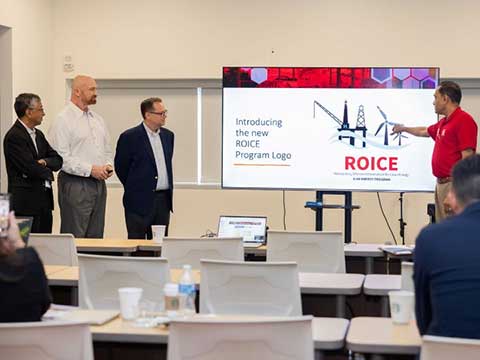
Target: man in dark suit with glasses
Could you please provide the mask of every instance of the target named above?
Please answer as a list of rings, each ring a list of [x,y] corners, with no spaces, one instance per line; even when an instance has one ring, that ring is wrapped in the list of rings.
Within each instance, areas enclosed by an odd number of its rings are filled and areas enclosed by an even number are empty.
[[[115,170],[124,187],[123,203],[125,210],[125,216],[128,234],[128,238],[152,238],[151,225],[166,225],[165,235],[168,235],[168,227],[170,219],[170,213],[173,208],[173,182],[172,161],[174,145],[174,136],[173,132],[164,127],[167,116],[167,110],[161,98],[154,97],[144,100],[140,106],[143,122],[139,125],[127,130],[121,134],[117,143],[115,158]]]

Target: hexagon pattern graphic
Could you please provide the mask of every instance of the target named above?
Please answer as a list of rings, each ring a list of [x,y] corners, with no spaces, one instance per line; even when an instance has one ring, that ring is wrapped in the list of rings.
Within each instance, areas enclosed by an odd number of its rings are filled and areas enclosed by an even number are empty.
[[[407,79],[410,75],[410,69],[406,68],[397,68],[393,70],[393,76],[398,79],[403,81],[403,80]]]
[[[398,68],[390,67],[348,68],[297,68],[291,67],[287,68],[271,67],[240,67],[234,68],[224,67],[224,87],[267,87],[276,88],[289,87],[308,88],[312,87],[341,88],[399,88],[434,89],[438,83],[438,68],[412,68],[404,67]],[[290,75],[281,75],[281,71]]]
[[[371,76],[373,80],[383,84],[384,83],[390,79],[391,79],[392,75],[392,69],[388,68],[372,68]]]
[[[421,83],[421,87],[425,89],[434,89],[435,87],[435,81],[429,77],[430,78],[424,79]]]
[[[403,81],[403,87],[406,88],[415,88],[413,89],[419,88],[419,81],[412,77],[409,77],[409,78]]]
[[[426,78],[429,74],[429,69],[423,68],[414,68],[416,69],[412,69],[412,75],[415,79],[420,80],[422,80]]]
[[[251,80],[258,84],[259,84],[267,80],[268,72],[267,74],[267,69],[263,68],[253,68],[251,71],[250,78],[251,76]]]

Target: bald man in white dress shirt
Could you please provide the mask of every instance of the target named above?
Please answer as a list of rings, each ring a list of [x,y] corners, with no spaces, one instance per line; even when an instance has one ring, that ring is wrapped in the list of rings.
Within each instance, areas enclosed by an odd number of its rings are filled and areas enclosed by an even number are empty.
[[[58,178],[58,185],[59,205],[61,212],[61,233],[71,233],[78,238],[103,238],[105,218],[106,198],[107,194],[105,180],[113,174],[113,156],[111,148],[109,132],[102,117],[91,110],[88,106],[96,104],[97,92],[97,86],[95,80],[88,76],[81,75],[73,78],[71,100],[57,117],[49,133],[52,146],[64,159],[63,166]]]

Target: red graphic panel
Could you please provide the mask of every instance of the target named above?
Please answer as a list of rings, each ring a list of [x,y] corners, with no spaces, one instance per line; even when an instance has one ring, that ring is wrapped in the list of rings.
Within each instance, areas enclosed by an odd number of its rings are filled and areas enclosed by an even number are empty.
[[[223,87],[258,88],[398,88],[411,89],[426,88],[431,89],[437,87],[439,75],[439,68],[318,68],[280,67],[223,67]]]

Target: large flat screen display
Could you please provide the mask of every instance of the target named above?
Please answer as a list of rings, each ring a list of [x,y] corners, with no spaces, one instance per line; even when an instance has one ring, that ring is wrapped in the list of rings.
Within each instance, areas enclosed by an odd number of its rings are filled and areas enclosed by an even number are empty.
[[[439,77],[439,68],[317,68],[275,67],[223,67],[223,102],[222,187],[229,188],[296,189],[374,191],[433,191],[435,183],[431,170],[431,158],[434,142],[429,138],[419,138],[405,133],[391,134],[394,124],[403,124],[407,126],[429,126],[438,120],[432,104],[433,96]]]

